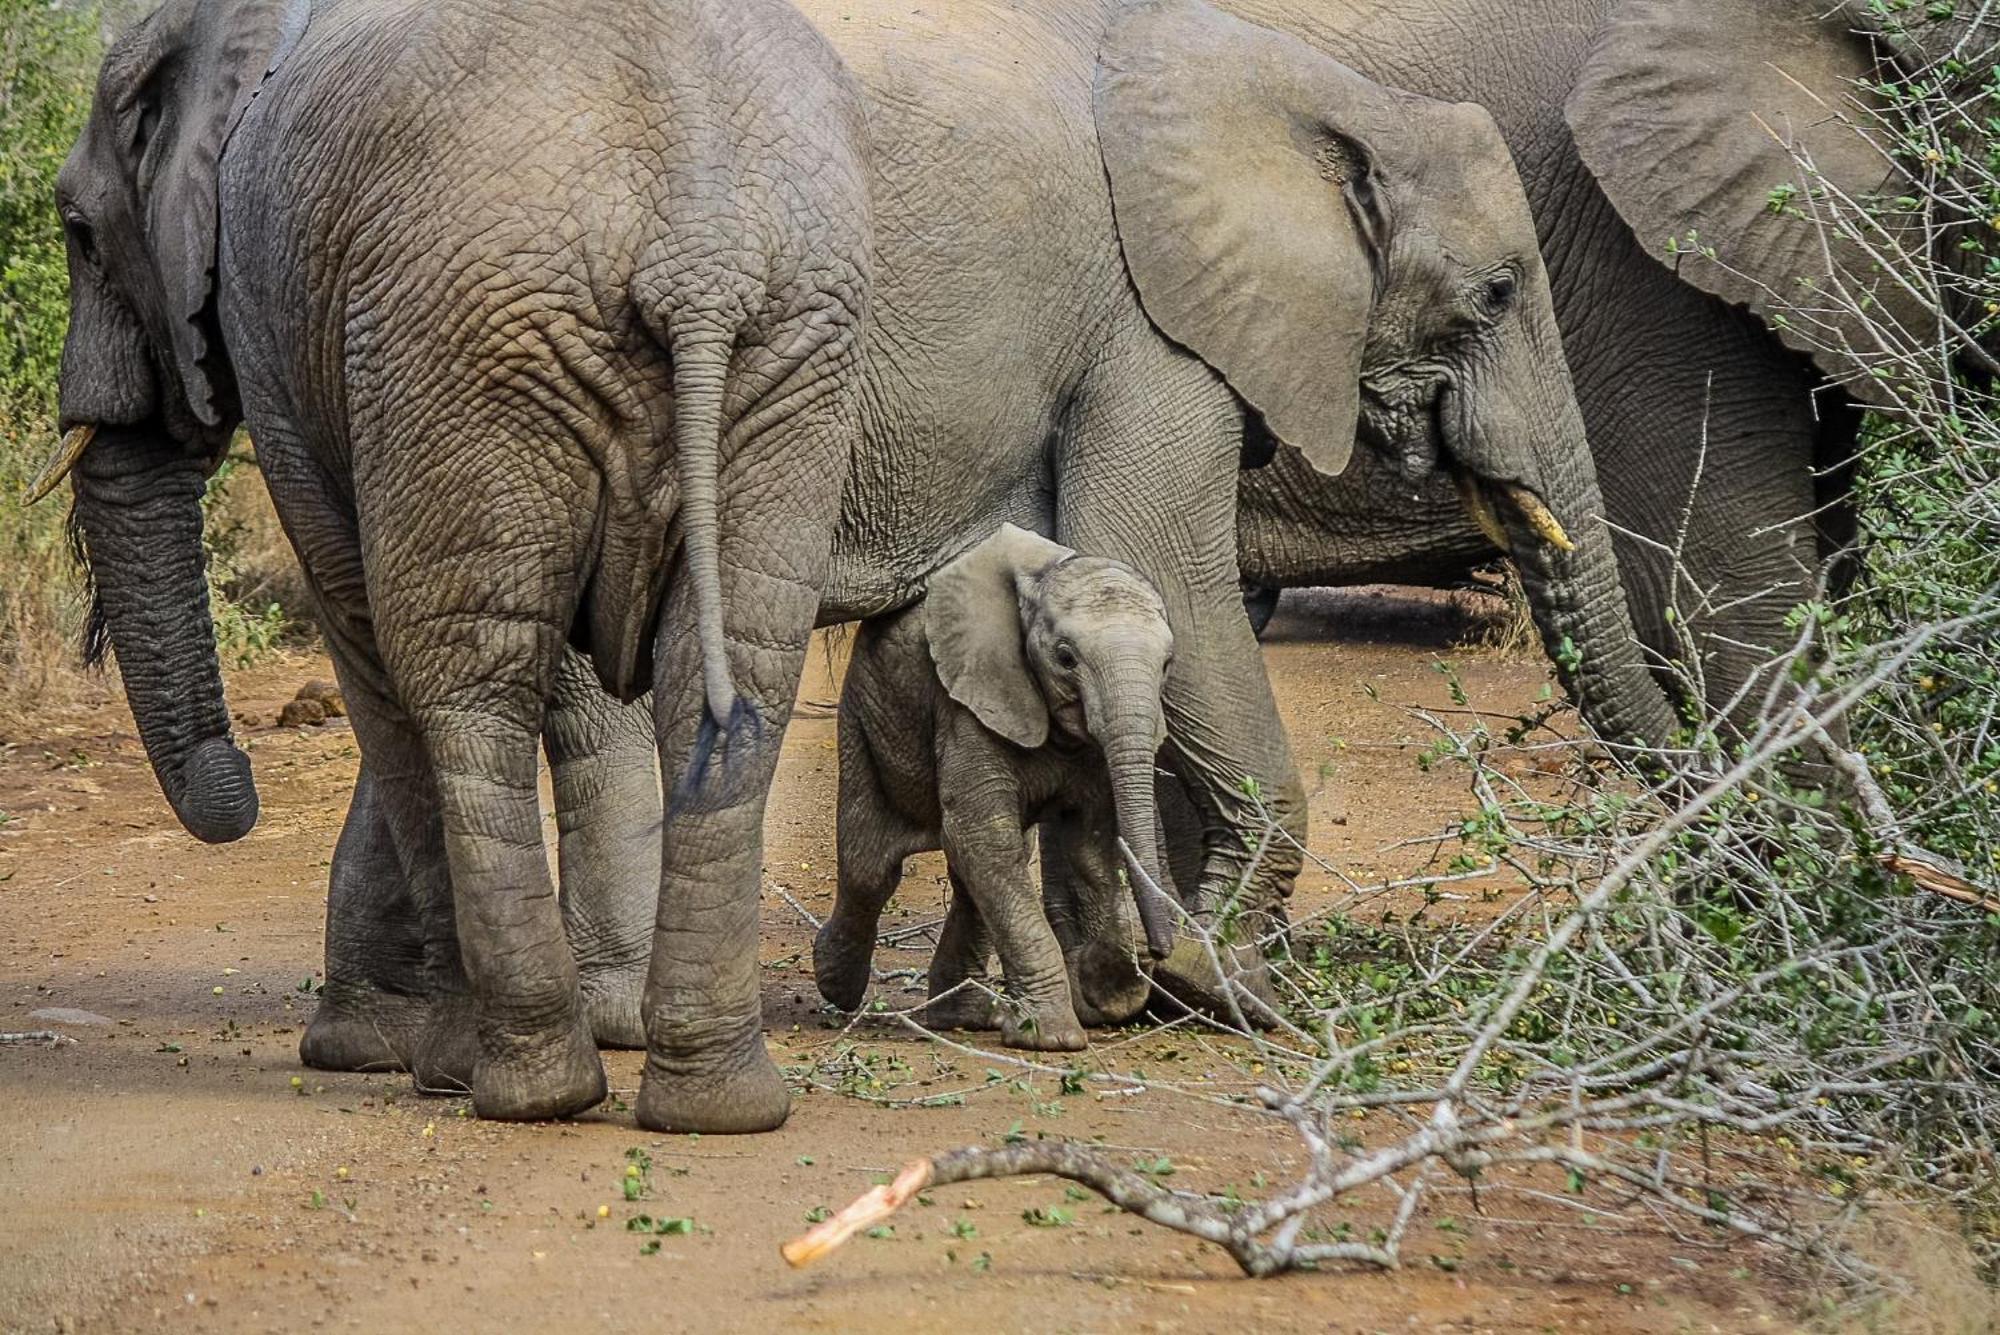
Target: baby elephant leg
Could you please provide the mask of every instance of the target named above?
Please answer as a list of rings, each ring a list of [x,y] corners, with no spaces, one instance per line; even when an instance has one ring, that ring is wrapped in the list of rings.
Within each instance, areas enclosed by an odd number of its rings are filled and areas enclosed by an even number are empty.
[[[837,885],[834,909],[815,935],[813,956],[816,981],[824,1000],[848,1012],[860,1007],[869,987],[880,916],[900,882],[904,859],[927,842],[913,837],[884,794],[867,747],[856,740],[854,729],[844,724],[840,736],[840,786],[837,816]]]
[[[1003,998],[999,1007],[1003,1043],[1008,1046],[1043,1051],[1080,1051],[1086,1046],[1084,1031],[1076,1019],[1062,950],[1044,915],[1040,896],[1029,872],[1025,833],[1020,826],[1019,807],[990,809],[976,788],[955,803],[947,794],[944,845],[955,883],[963,886],[993,939],[1003,970]]]
[[[927,1024],[938,1029],[990,1030],[1000,1027],[1000,1016],[995,1004],[996,990],[988,979],[987,967],[991,952],[991,940],[972,897],[954,877],[947,913],[929,972],[929,1001],[923,1013]]]

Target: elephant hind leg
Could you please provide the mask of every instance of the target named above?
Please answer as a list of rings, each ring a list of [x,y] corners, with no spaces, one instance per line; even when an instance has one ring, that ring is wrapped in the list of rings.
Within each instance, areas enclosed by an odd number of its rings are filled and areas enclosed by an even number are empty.
[[[640,1125],[662,1131],[721,1133],[768,1131],[784,1123],[790,1095],[762,1040],[757,943],[764,810],[817,609],[816,588],[724,563],[726,646],[738,701],[736,725],[718,732],[710,715],[692,603],[677,587],[667,600],[656,658],[655,711],[665,788],[661,887],[645,1001],[649,1046],[636,1113]]]
[[[604,1071],[579,1003],[577,964],[567,942],[545,847],[538,778],[545,710],[574,610],[573,572],[581,565],[588,513],[529,472],[520,461],[543,443],[513,445],[514,431],[467,421],[444,445],[382,449],[365,454],[380,477],[360,494],[362,531],[377,534],[367,579],[374,624],[396,700],[415,725],[435,788],[456,936],[476,1013],[477,1042],[469,1081],[476,1113],[503,1120],[541,1120],[574,1115],[600,1102],[607,1090]],[[377,512],[403,497],[435,493],[440,468],[453,476],[452,522],[432,525],[420,535],[397,511]]]
[[[665,800],[659,904],[645,1000],[648,1054],[635,1112],[640,1125],[655,1130],[740,1134],[775,1129],[789,1115],[790,1095],[762,1037],[758,925],[765,807],[824,587],[854,424],[853,399],[838,383],[846,363],[829,356],[772,381],[758,401],[733,414],[721,471],[718,563],[726,669],[737,703],[726,722],[713,717],[696,598],[685,560],[672,572],[655,639],[654,706]]]
[[[926,1023],[937,1029],[992,1030],[1000,1027],[1000,1016],[995,1001],[997,993],[989,977],[988,968],[993,951],[992,938],[970,894],[953,878],[948,908],[928,975],[928,1002],[924,1011]]]
[[[642,1000],[658,897],[661,803],[650,697],[622,705],[603,692],[589,664],[574,651],[565,651],[543,726],[543,744],[549,761],[556,813],[561,910],[566,936],[577,960],[580,994],[587,1023],[600,1046],[641,1050],[645,1045]]]
[[[881,914],[898,887],[906,857],[939,844],[934,830],[927,837],[901,818],[885,789],[868,743],[862,734],[858,710],[845,706],[839,736],[839,793],[837,815],[837,893],[833,910],[814,938],[814,971],[819,990],[828,1003],[848,1012],[858,1008],[867,992]]]

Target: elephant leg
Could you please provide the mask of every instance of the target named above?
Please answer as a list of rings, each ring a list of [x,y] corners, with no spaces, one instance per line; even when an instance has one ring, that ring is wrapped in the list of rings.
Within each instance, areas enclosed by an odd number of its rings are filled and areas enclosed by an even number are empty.
[[[1288,893],[1302,863],[1307,805],[1254,634],[1245,615],[1235,559],[1236,470],[1242,426],[1241,412],[1227,388],[1207,368],[1147,330],[1128,333],[1082,394],[1061,451],[1057,473],[1058,539],[1080,551],[1121,558],[1151,578],[1165,600],[1177,654],[1164,691],[1169,755],[1203,819],[1203,871],[1193,896],[1196,925],[1216,937],[1226,976],[1239,979],[1260,999],[1268,998],[1268,980],[1257,945],[1262,923]],[[1203,946],[1184,937],[1154,975],[1180,995],[1223,1010],[1224,981]]]
[[[992,953],[992,939],[974,902],[954,875],[943,925],[928,973],[928,1001],[924,1009],[925,1023],[936,1029],[988,1031],[998,1028],[1001,1021],[994,999],[996,992],[988,976],[988,963]]]
[[[645,1002],[649,1046],[636,1113],[640,1126],[660,1131],[738,1133],[776,1129],[788,1116],[790,1096],[762,1037],[757,950],[763,816],[818,604],[812,585],[743,565],[733,552],[724,562],[727,651],[739,704],[731,719],[720,724],[709,716],[691,598],[677,589],[667,599],[656,655],[655,700],[662,775],[667,776],[661,888]]]
[[[746,1133],[776,1129],[788,1115],[791,1097],[762,1036],[758,927],[765,808],[826,581],[846,466],[853,447],[853,404],[836,379],[846,368],[817,362],[796,370],[728,434],[720,483],[719,554],[724,659],[738,701],[728,720],[710,718],[693,590],[680,578],[670,585],[656,634],[654,700],[665,802],[661,891],[645,1000],[648,1054],[635,1111],[640,1126],[663,1131]]]
[[[1551,271],[1577,388],[1609,520],[1618,527],[1615,550],[1639,637],[1713,707],[1742,725],[1789,689],[1773,662],[1798,636],[1787,622],[1797,604],[1815,595],[1843,516],[1817,517],[1816,468],[1839,464],[1856,423],[1838,402],[1815,406],[1820,377],[1754,319],[1682,282],[1643,251],[1606,207],[1597,244],[1560,246]]]
[[[1020,827],[1018,798],[1009,784],[995,782],[991,767],[975,779],[949,772],[941,776],[941,796],[945,807],[944,844],[954,891],[954,911],[961,896],[970,902],[992,939],[1001,964],[1003,1000],[999,1003],[1001,1039],[1006,1046],[1044,1051],[1081,1051],[1088,1042],[1076,1018],[1062,949],[1045,917],[1028,868],[1026,832]],[[950,933],[955,953],[971,934],[963,930]],[[933,971],[933,994],[951,975]]]
[[[867,991],[881,914],[900,883],[904,859],[927,843],[900,820],[884,791],[868,746],[859,738],[857,726],[843,725],[839,737],[839,795],[837,815],[837,892],[833,911],[819,929],[814,940],[814,972],[820,992],[828,1002],[847,1012],[859,1007]]]
[[[336,670],[362,761],[347,820],[333,858],[328,900],[325,992],[301,1042],[301,1060],[321,1069],[370,1069],[382,1065],[385,1047],[393,1064],[411,1069],[421,1090],[463,1089],[470,1077],[476,1042],[467,981],[459,953],[435,785],[415,727],[393,696],[375,639],[357,522],[345,488],[333,484],[320,466],[276,380],[245,363],[245,387],[263,407],[256,417],[261,467],[306,579],[315,614]]]
[[[325,979],[317,1007],[300,1042],[301,1061],[310,1068],[346,1071],[387,1070],[405,1067],[428,1018],[423,930],[376,781],[364,756],[345,823],[332,857],[326,920]]]
[[[474,1005],[476,1043],[468,1083],[477,1115],[502,1120],[542,1120],[574,1115],[603,1100],[605,1074],[580,1002],[576,961],[567,941],[545,843],[538,779],[546,710],[575,610],[574,573],[582,564],[595,510],[531,473],[522,458],[544,448],[496,398],[491,421],[467,409],[446,433],[423,433],[420,412],[386,417],[397,427],[374,436],[358,421],[361,530],[372,535],[366,572],[368,600],[387,678],[384,691],[415,726],[434,791],[457,944]],[[448,519],[417,527],[405,511],[412,497],[437,498],[440,471],[451,475]],[[439,1036],[455,1043],[463,1029],[452,1006],[439,1016]],[[429,1054],[420,1050],[417,1076],[424,1081]]]
[[[562,920],[576,962],[584,1016],[599,1046],[640,1050],[645,1047],[642,1001],[657,906],[661,809],[654,728],[649,698],[622,705],[601,690],[593,670],[580,654],[565,650],[543,726],[543,745],[548,759],[555,802]]]

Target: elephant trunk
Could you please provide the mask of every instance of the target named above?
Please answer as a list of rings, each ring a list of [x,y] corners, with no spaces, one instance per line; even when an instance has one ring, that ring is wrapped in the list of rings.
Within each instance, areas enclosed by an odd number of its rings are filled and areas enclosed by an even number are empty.
[[[1670,701],[1650,668],[1628,608],[1588,442],[1546,298],[1541,312],[1524,312],[1522,337],[1508,340],[1477,393],[1455,393],[1444,409],[1445,427],[1467,507],[1495,541],[1513,555],[1545,649],[1582,714],[1606,740],[1665,746],[1679,725]]]
[[[1168,898],[1171,883],[1161,865],[1154,791],[1155,763],[1164,730],[1160,700],[1163,666],[1134,654],[1133,660],[1116,664],[1103,683],[1104,705],[1097,711],[1086,707],[1090,729],[1103,751],[1109,771],[1119,837],[1126,847],[1132,891],[1152,958],[1164,959],[1171,953],[1175,934],[1175,912]]]
[[[132,712],[161,789],[186,830],[208,843],[230,842],[248,833],[258,817],[258,801],[247,757],[233,745],[215,646],[201,536],[205,470],[197,460],[143,429],[105,428],[74,468],[75,510],[98,599],[94,615],[108,631]]]

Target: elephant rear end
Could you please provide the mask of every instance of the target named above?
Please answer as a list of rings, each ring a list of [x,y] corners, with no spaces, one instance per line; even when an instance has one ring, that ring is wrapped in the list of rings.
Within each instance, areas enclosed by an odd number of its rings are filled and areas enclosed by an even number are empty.
[[[586,651],[603,683],[628,698],[653,689],[669,794],[663,838],[662,928],[644,1003],[652,1052],[639,1115],[651,1127],[753,1131],[781,1122],[788,1104],[756,1034],[755,903],[762,805],[824,579],[857,414],[853,372],[865,313],[870,239],[862,116],[843,67],[820,37],[779,0],[650,0],[616,7],[458,0],[428,6],[335,2],[311,28],[244,120],[223,184],[225,328],[259,370],[245,379],[251,423],[276,448],[274,482],[281,510],[312,508],[275,476],[331,476],[346,515],[300,547],[310,570],[344,570],[353,642],[342,672],[379,686],[356,714],[364,747],[414,750],[434,774],[459,936],[482,1016],[478,1064],[467,1075],[483,1114],[559,1116],[585,1105],[602,1085],[541,859],[534,745],[565,642]],[[262,296],[302,291],[302,309],[271,310]]]

